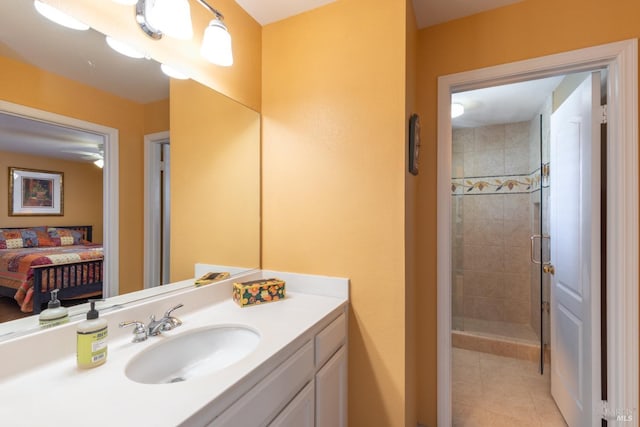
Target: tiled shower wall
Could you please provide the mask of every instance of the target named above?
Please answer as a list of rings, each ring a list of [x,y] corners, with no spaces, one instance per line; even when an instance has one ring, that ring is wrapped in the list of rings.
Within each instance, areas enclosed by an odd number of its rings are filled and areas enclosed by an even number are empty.
[[[492,191],[469,194],[465,191],[453,196],[452,222],[453,226],[453,316],[526,324],[531,323],[531,302],[532,290],[529,251],[532,216],[531,192],[517,185],[507,195]],[[530,131],[533,123],[527,122],[471,128],[455,129],[453,133],[453,178],[478,178],[474,182],[496,182],[498,176],[502,183],[510,175],[528,175],[532,172],[531,165]]]

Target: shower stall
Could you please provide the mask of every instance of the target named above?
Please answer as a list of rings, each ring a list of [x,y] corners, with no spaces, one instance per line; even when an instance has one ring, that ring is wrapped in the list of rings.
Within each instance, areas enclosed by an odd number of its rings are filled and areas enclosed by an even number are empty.
[[[542,274],[541,260],[548,259],[548,190],[549,122],[552,106],[550,97],[538,113],[528,121],[453,129],[452,177],[451,186],[452,218],[452,341],[454,346],[540,362],[541,370],[548,353],[549,331],[549,274]]]

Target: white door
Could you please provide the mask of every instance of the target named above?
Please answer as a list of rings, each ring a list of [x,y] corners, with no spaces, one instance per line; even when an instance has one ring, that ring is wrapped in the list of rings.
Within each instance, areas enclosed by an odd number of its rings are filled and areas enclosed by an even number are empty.
[[[600,122],[597,118],[600,111],[600,73],[592,73],[551,116],[550,183],[550,210],[551,262],[555,270],[551,278],[551,389],[552,395],[569,426],[581,427],[595,425],[600,422],[595,413],[600,390],[600,357],[599,348],[600,318],[599,313],[600,259]]]

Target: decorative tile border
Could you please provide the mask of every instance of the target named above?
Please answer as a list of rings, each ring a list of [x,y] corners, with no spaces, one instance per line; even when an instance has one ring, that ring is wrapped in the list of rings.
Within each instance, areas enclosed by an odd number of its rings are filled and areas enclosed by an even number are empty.
[[[451,187],[452,195],[475,195],[510,194],[531,193],[540,189],[542,181],[540,168],[530,174],[477,177],[461,178],[453,178],[451,182]]]

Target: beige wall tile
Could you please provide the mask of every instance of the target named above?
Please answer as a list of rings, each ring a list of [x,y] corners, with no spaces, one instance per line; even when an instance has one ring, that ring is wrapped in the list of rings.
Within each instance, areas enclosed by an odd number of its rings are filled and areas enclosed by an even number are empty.
[[[521,246],[530,247],[530,239],[531,233],[528,221],[522,220],[505,219],[503,222],[504,228],[504,242],[505,246]]]
[[[453,129],[452,134],[452,147],[453,153],[462,153],[466,151],[473,151],[474,147],[474,132],[472,128],[460,128],[458,129]]]
[[[479,319],[490,320],[504,320],[504,304],[502,304],[500,299],[495,298],[475,297],[471,299],[473,300],[474,317]],[[467,308],[465,303],[465,313]]]
[[[466,244],[473,245],[479,245],[502,246],[504,243],[504,228],[502,220],[477,220],[476,221],[468,220],[464,222],[464,240]]]
[[[507,322],[511,322],[521,324],[528,324],[530,317],[530,309],[528,300],[510,299],[504,299],[503,302],[504,306],[503,311],[503,319]]]
[[[516,148],[521,149],[525,149],[528,151],[530,143],[530,138],[529,136],[531,125],[529,121],[523,121],[525,122],[512,123],[504,125],[505,129],[505,149],[511,149]]]
[[[469,247],[474,252],[471,254],[472,264],[472,269],[476,271],[495,272],[502,272],[505,268],[505,250],[503,246],[496,246],[482,245],[480,246],[465,246],[465,248]]]
[[[487,272],[467,271],[465,274],[465,289],[464,291],[467,296],[475,296],[499,298],[504,297],[505,286],[504,285],[504,274],[496,272]]]
[[[526,146],[522,148],[518,148],[506,149],[504,152],[504,173],[508,175],[510,174],[515,175],[524,174],[528,174],[531,172],[529,158],[529,151]]]
[[[496,150],[488,150],[476,151],[473,163],[473,168],[472,172],[466,174],[466,176],[479,176],[488,177],[497,176],[505,174],[505,153],[504,149],[500,149]]]
[[[530,301],[531,296],[531,287],[530,274],[524,273],[504,273],[504,292],[503,296],[506,298]]]
[[[519,221],[527,221],[528,224],[530,220],[530,205],[529,200],[530,196],[527,194],[510,194],[508,195],[504,195],[504,219]]]
[[[505,254],[504,267],[504,272],[521,273],[526,273],[530,271],[530,249],[525,246],[518,246],[516,247],[505,247],[504,254]]]
[[[489,126],[474,128],[475,144],[475,151],[494,150],[504,150],[505,144],[505,129],[504,125],[493,125]]]
[[[504,219],[505,207],[505,195],[495,194],[497,195],[482,195],[468,196],[467,199],[475,199],[473,202],[475,210],[472,210],[472,219],[482,220],[480,219],[491,220],[500,220]],[[466,199],[464,203],[468,203]]]

